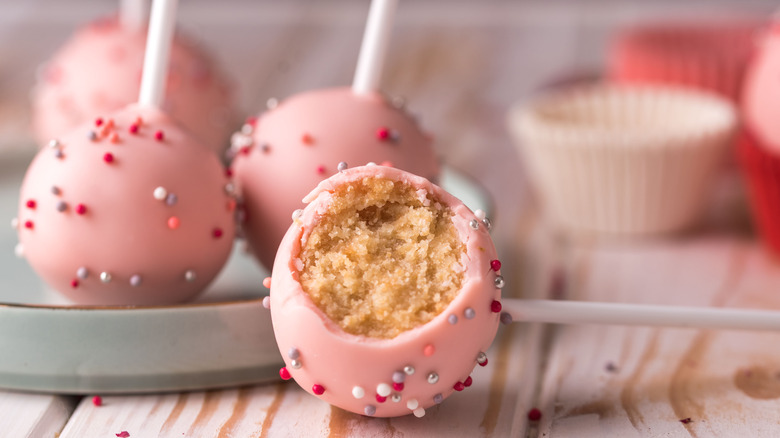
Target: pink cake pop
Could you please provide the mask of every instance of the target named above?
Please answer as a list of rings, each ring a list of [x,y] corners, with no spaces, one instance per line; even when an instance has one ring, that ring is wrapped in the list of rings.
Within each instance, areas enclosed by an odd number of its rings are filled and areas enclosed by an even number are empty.
[[[248,122],[239,133],[234,134],[232,144],[235,155],[232,166],[237,187],[246,213],[243,230],[251,248],[262,264],[270,268],[278,245],[288,226],[290,212],[302,207],[301,198],[320,181],[337,170],[338,163],[345,162],[351,165],[361,165],[371,162],[391,165],[434,180],[438,177],[439,165],[432,143],[432,138],[421,130],[414,118],[405,111],[401,103],[394,104],[378,91],[381,67],[389,36],[395,0],[375,0],[371,10],[353,86],[312,91],[295,95]]]
[[[28,169],[21,190],[18,221],[20,244],[24,254],[38,274],[52,287],[80,304],[167,304],[185,301],[200,292],[216,276],[229,255],[234,234],[232,187],[215,153],[196,141],[156,107],[162,97],[176,0],[155,0],[157,15],[153,14],[139,104],[132,104],[109,116],[99,117],[70,133],[49,142],[47,147],[40,150]]]
[[[279,373],[283,379],[293,378],[307,391],[329,403],[352,412],[371,416],[388,417],[411,414],[422,416],[427,408],[439,403],[454,392],[463,390],[471,384],[470,373],[475,366],[488,364],[485,352],[496,334],[501,312],[500,291],[503,284],[495,248],[488,233],[489,222],[482,216],[471,212],[462,202],[425,179],[394,168],[379,166],[364,166],[343,171],[322,182],[304,199],[310,204],[294,215],[294,221],[281,243],[274,265],[271,283],[270,305],[275,335],[286,365]],[[363,335],[361,324],[367,319],[369,330],[398,323],[398,315],[419,304],[417,300],[450,300],[437,315],[425,307],[411,309],[412,317],[428,312],[427,321],[420,325],[393,330],[388,337],[380,334]],[[340,287],[329,280],[335,276],[341,284],[362,283],[359,287],[368,297],[349,292],[347,300],[352,303],[365,298],[367,304],[356,304],[347,312],[358,312],[337,321],[331,315],[332,304],[315,303],[315,297],[332,293],[338,295]],[[422,223],[419,218],[438,215],[445,217],[446,226],[434,219],[435,231],[426,222],[413,231],[421,243],[405,254],[412,258],[410,267],[403,267],[405,256],[388,255],[385,245],[396,246],[395,238],[406,240],[399,234]],[[399,286],[389,284],[401,277],[432,275],[438,279],[442,270],[457,273],[447,279],[453,283],[442,291],[420,291],[421,280],[411,280]],[[437,239],[447,239],[447,225],[455,232],[445,244],[460,256],[448,266],[435,248]],[[402,299],[388,312],[384,302],[396,295],[380,293],[389,286],[407,290],[410,296]],[[354,220],[357,225],[327,229],[323,234],[339,236],[328,242],[318,229],[332,222],[342,224]],[[374,282],[369,265],[387,265],[390,274]],[[318,269],[334,251],[339,262],[322,271]],[[358,191],[355,208],[346,201],[352,191]],[[394,212],[399,204],[409,209],[402,214]],[[349,244],[357,238],[357,252],[352,252]],[[418,259],[415,254],[421,251],[428,254]],[[394,194],[384,197],[387,190]]]
[[[88,121],[97,114],[108,114],[136,101],[139,91],[146,38],[145,26],[136,29],[124,24],[115,16],[94,21],[79,29],[44,66],[32,95],[34,135],[41,144]],[[178,124],[190,131],[201,142],[218,152],[227,147],[234,120],[233,100],[229,83],[206,52],[184,36],[178,33],[172,47],[166,97],[162,107]]]

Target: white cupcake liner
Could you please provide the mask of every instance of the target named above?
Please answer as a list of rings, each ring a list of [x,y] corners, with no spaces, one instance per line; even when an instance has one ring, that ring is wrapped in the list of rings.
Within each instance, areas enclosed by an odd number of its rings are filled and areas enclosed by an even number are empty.
[[[513,107],[509,114],[509,125],[551,219],[565,229],[577,232],[632,236],[668,233],[690,226],[699,218],[712,178],[720,166],[736,127],[736,111],[731,103],[713,94],[668,86],[599,84],[565,89]]]

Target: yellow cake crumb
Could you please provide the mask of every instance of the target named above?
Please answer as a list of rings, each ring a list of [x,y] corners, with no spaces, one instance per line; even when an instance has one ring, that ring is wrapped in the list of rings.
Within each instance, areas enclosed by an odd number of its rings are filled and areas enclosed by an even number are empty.
[[[348,333],[376,338],[392,338],[403,332],[424,324],[443,311],[460,290],[464,270],[460,263],[465,250],[452,221],[452,212],[440,203],[429,193],[419,191],[407,184],[377,177],[367,177],[353,183],[341,185],[334,193],[326,215],[316,224],[303,244],[300,256],[302,263],[300,279],[303,289],[326,315]]]

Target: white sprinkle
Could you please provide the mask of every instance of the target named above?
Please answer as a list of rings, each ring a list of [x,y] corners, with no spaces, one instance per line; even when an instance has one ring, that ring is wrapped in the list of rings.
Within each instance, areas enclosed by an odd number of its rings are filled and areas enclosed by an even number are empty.
[[[24,248],[22,244],[20,243],[19,243],[15,245],[14,252],[17,258],[22,258],[24,257]]]
[[[292,220],[295,221],[299,220],[302,217],[303,211],[302,209],[296,209],[292,214]]]
[[[368,166],[375,166],[378,165],[374,162],[369,162],[365,165]]]
[[[418,408],[419,407],[419,403],[417,399],[412,399],[407,401],[407,408],[411,410],[414,410]]]
[[[262,303],[263,307],[266,309],[270,309],[270,298],[271,297],[267,296],[263,298]]]
[[[390,395],[392,391],[392,390],[391,386],[385,383],[382,383],[377,386],[376,391],[379,396],[386,397]]]
[[[248,124],[244,124],[241,129],[241,133],[248,136],[252,134],[254,129],[252,125]]]
[[[267,98],[266,105],[267,109],[271,110],[276,108],[278,105],[278,99],[272,97],[268,99]]]
[[[82,266],[78,268],[76,274],[78,278],[83,280],[87,278],[88,278],[89,272],[87,268]]]
[[[356,386],[352,388],[352,394],[354,398],[359,399],[363,398],[365,395],[365,391],[362,387],[358,386]]]
[[[140,275],[136,274],[132,276],[131,277],[129,281],[131,286],[136,287],[140,286],[142,283],[142,278]]]
[[[481,221],[485,219],[486,217],[486,212],[480,209],[478,209],[474,211],[474,213],[477,219],[478,219]]]
[[[153,195],[156,200],[164,200],[167,196],[168,192],[167,191],[164,187],[160,186],[156,188],[155,188],[153,192]]]
[[[348,167],[348,165],[347,163],[342,161],[338,163],[337,168],[338,171],[341,172],[345,171]]]
[[[108,272],[101,272],[100,276],[100,280],[104,283],[110,283],[112,279],[112,275]]]
[[[185,280],[189,282],[191,282],[195,281],[197,277],[195,271],[193,270],[187,270],[184,275]]]
[[[60,144],[59,140],[55,139],[53,139],[48,142],[48,147],[51,148],[57,148],[61,145]]]
[[[15,229],[17,229],[19,224],[19,222],[18,218],[12,218],[10,223],[12,228]]]
[[[425,409],[421,407],[419,407],[413,411],[413,414],[418,418],[422,418],[425,414]]]

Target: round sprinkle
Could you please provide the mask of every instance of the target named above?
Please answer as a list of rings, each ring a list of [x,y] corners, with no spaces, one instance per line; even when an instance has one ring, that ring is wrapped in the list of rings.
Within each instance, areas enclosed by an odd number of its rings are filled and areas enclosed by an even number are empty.
[[[303,133],[301,137],[301,141],[305,144],[310,145],[314,143],[314,138],[308,133]]]
[[[77,206],[75,208],[76,213],[80,215],[83,215],[87,213],[87,207],[83,204],[77,204]]]
[[[394,391],[403,391],[405,386],[404,387],[404,383],[400,382],[393,382],[392,386]]]
[[[164,134],[165,133],[161,130],[159,130],[155,132],[154,137],[157,141],[163,141],[165,137]]]
[[[292,220],[295,221],[296,221],[302,217],[303,211],[302,209],[296,209],[292,214]]]
[[[389,139],[390,135],[390,130],[386,127],[381,127],[377,129],[376,134],[376,138],[380,140],[385,140]]]
[[[299,369],[303,366],[302,365],[301,361],[296,359],[297,360],[291,360],[290,365],[295,369]]]
[[[412,375],[415,373],[415,369],[413,366],[409,365],[406,365],[403,370],[406,375]]]
[[[462,381],[461,383],[460,381],[454,384],[453,387],[454,390],[459,392],[464,390],[465,388],[465,386]]]
[[[270,110],[274,109],[278,106],[279,102],[277,98],[272,97],[266,100],[266,108]]]
[[[271,277],[265,277],[262,283],[264,287],[270,289],[271,285]]]
[[[338,171],[341,172],[345,171],[348,168],[348,164],[345,162],[343,161],[338,163],[337,168]]]
[[[271,151],[271,147],[268,143],[265,143],[261,144],[260,148],[263,153],[267,154]]]
[[[61,159],[65,158],[64,157],[64,154],[62,150],[60,149],[56,149],[55,153],[54,153],[56,158]]]
[[[194,270],[187,270],[184,275],[185,280],[189,282],[192,282],[196,280],[197,276]]]
[[[492,227],[492,224],[489,218],[485,218],[481,220],[484,226],[485,226],[488,231],[490,231]]]
[[[140,275],[136,274],[131,276],[129,282],[131,286],[135,287],[139,287],[142,283],[142,278]]]
[[[375,398],[378,403],[382,403],[386,402],[387,398],[387,396],[380,396],[378,393],[377,395],[376,393]]]
[[[92,399],[92,404],[97,407],[98,407],[102,406],[103,402],[102,397],[100,396],[94,396]]]
[[[505,285],[505,281],[503,277],[499,275],[494,279],[494,283],[495,287],[500,289],[504,287]]]
[[[397,393],[395,393],[391,395],[391,401],[396,403],[400,402],[401,398],[401,395]]]
[[[288,351],[288,357],[293,360],[295,360],[299,358],[300,357],[300,353],[298,349],[295,347],[290,347],[290,349]]]
[[[98,137],[97,133],[93,130],[90,130],[87,134],[87,138],[91,141],[96,141]]]
[[[25,204],[28,209],[35,209],[37,205],[36,201],[31,199],[27,201],[26,202]]]
[[[108,272],[104,272],[101,272],[100,277],[101,282],[106,283],[110,283],[112,280],[112,275]]]
[[[235,190],[235,188],[234,184],[230,183],[227,183],[224,188],[225,192],[228,194],[233,194]]]
[[[478,221],[474,219],[469,222],[469,227],[473,229],[473,230],[477,230],[479,227],[479,223]]]
[[[513,321],[513,317],[507,312],[502,312],[500,315],[500,322],[505,325],[510,325]]]
[[[60,141],[56,139],[53,139],[48,142],[48,147],[53,149],[58,148],[62,145],[61,144]]]
[[[411,410],[417,409],[419,407],[419,403],[417,399],[410,399],[412,400],[408,400],[406,404],[407,408]]]
[[[57,196],[61,194],[61,192],[60,188],[56,186],[52,186],[50,190],[50,191],[53,195],[57,195]]]
[[[171,216],[167,221],[167,226],[171,229],[177,229],[180,225],[180,221],[178,217],[174,216]]]
[[[466,308],[464,312],[464,317],[467,319],[473,319],[475,316],[475,312],[473,308],[469,307],[470,308]]]
[[[366,405],[364,409],[364,411],[365,415],[370,416],[371,416],[375,415],[376,411],[376,407],[372,405]]]
[[[23,258],[24,256],[24,248],[22,244],[21,243],[17,243],[14,248],[14,253],[17,258]]]
[[[222,237],[223,235],[223,230],[220,228],[214,228],[212,232],[212,236],[216,239],[218,239]]]
[[[254,126],[251,124],[245,123],[241,128],[241,134],[245,135],[246,136],[250,136],[254,131]]]
[[[501,312],[502,308],[501,302],[497,300],[493,300],[491,303],[491,310],[493,313],[497,313]]]
[[[13,229],[17,229],[19,225],[19,221],[18,218],[12,218],[10,224]]]
[[[427,382],[430,384],[434,384],[438,382],[439,380],[439,376],[437,373],[433,372],[432,372],[428,374],[427,378]]]
[[[480,352],[477,357],[477,363],[481,366],[486,366],[488,362],[488,359],[485,353],[484,352]]]
[[[270,309],[270,298],[271,297],[267,296],[263,298],[262,303],[263,307],[266,309]]]
[[[362,387],[358,386],[354,386],[351,391],[354,398],[359,399],[363,398],[365,395],[365,391]]]
[[[377,394],[383,397],[389,396],[392,391],[392,390],[391,386],[385,383],[381,383],[377,386],[376,390]]]
[[[73,289],[78,288],[79,284],[79,281],[77,279],[73,279],[70,284]]]
[[[318,384],[314,384],[312,387],[312,392],[313,392],[317,395],[322,395],[325,391],[325,389],[322,385]]]
[[[405,380],[406,375],[403,372],[399,371],[395,371],[392,376],[392,381],[396,383],[403,383]]]
[[[59,201],[56,205],[56,210],[59,212],[63,212],[67,210],[67,203],[63,201]]]
[[[160,186],[156,188],[155,188],[153,192],[153,197],[157,200],[165,200],[168,194],[167,190],[164,187]]]
[[[501,268],[501,263],[500,261],[496,259],[497,260],[491,260],[490,265],[492,270],[496,272],[498,272]]]
[[[427,357],[431,356],[435,353],[435,349],[434,345],[430,344],[429,344],[425,346],[423,350],[423,354]]]
[[[425,415],[425,409],[421,407],[416,408],[418,409],[413,410],[414,417],[421,418]]]
[[[397,130],[391,130],[390,133],[390,140],[395,143],[399,142],[401,139],[401,135],[399,131]]]
[[[381,166],[388,167],[394,167],[392,162],[390,161],[384,161],[380,163]]]
[[[166,196],[165,201],[166,205],[170,206],[174,206],[178,201],[178,199],[177,195],[173,193],[170,193]]]
[[[95,125],[98,127],[102,125],[103,125],[104,121],[102,118],[98,117],[95,121]]]
[[[440,404],[443,400],[443,396],[440,392],[433,397],[434,404]]]
[[[119,142],[120,140],[119,134],[116,132],[112,132],[109,136],[109,138],[110,142],[115,144]]]
[[[533,408],[527,413],[527,418],[531,421],[535,422],[539,421],[542,417],[542,412],[537,408]]]
[[[29,220],[28,220],[24,222],[24,227],[28,229],[32,229],[34,228],[34,224],[33,221]]]
[[[135,123],[133,124],[131,124],[128,130],[131,134],[137,134],[139,129],[139,124]]]
[[[78,278],[83,280],[88,278],[89,272],[87,268],[82,266],[77,269],[76,275]]]
[[[369,162],[365,165],[368,166],[375,166],[378,165],[374,162]]]
[[[466,378],[463,383],[465,387],[469,387],[472,385],[473,381],[471,376],[470,376]]]
[[[448,322],[452,325],[453,325],[457,324],[458,320],[458,318],[456,315],[452,314],[448,316]]]
[[[478,209],[474,211],[474,213],[477,219],[481,221],[485,219],[486,217],[486,212],[480,209]]]
[[[326,169],[324,165],[319,165],[316,170],[318,174],[324,174],[326,171]]]
[[[280,378],[283,380],[289,380],[291,377],[291,375],[289,371],[286,367],[282,367],[279,371]]]

